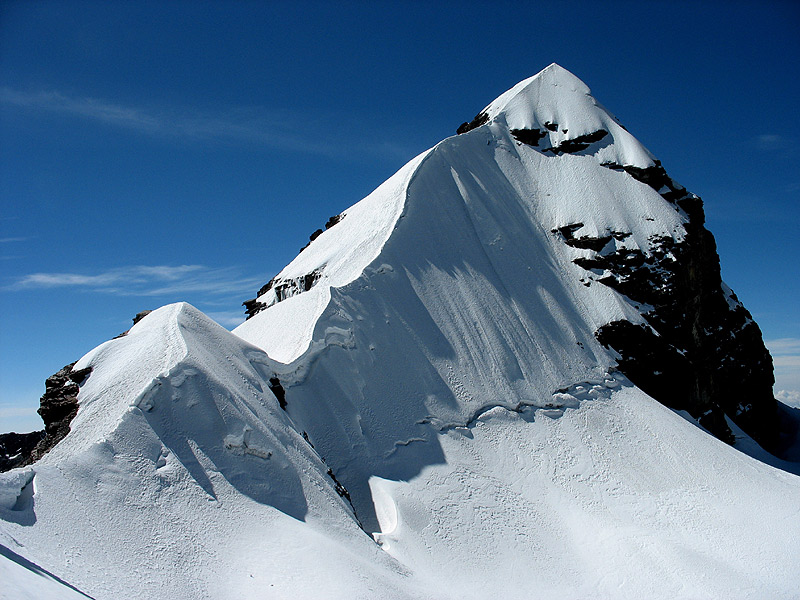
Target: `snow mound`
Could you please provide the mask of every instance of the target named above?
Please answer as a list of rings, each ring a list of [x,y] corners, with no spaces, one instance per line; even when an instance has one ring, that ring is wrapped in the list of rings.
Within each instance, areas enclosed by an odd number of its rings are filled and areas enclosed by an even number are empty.
[[[607,132],[597,140],[602,147],[596,154],[600,162],[644,168],[655,165],[653,155],[620,124],[618,120],[594,99],[589,88],[578,78],[566,69],[554,63],[537,74],[521,82],[500,96],[482,111],[490,121],[501,120],[512,130],[540,131],[545,137],[540,144],[544,148],[557,148],[568,141],[584,138],[598,132]]]
[[[237,598],[272,585],[278,595],[305,589],[339,589],[366,577],[394,590],[397,571],[360,530],[348,501],[340,495],[326,465],[292,423],[269,388],[273,363],[262,351],[241,340],[186,303],[163,306],[140,321],[126,336],[103,344],[79,360],[79,368],[93,367],[79,395],[80,408],[68,436],[31,469],[6,472],[0,480],[2,534],[19,541],[17,553],[29,561],[29,548],[36,548],[36,563],[96,598],[143,597],[200,598]],[[20,583],[20,594],[30,578],[21,571],[2,563]],[[264,572],[258,556],[268,556],[277,569]]]

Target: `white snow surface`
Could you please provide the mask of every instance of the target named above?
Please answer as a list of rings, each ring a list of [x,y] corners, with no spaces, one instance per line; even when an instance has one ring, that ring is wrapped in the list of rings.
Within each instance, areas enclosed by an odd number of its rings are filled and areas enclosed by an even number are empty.
[[[317,269],[321,271],[321,281],[306,293],[294,296],[279,304],[274,304],[257,319],[250,319],[237,328],[236,333],[246,339],[257,339],[271,348],[271,358],[284,362],[292,361],[308,348],[313,338],[314,325],[330,300],[330,288],[343,286],[355,280],[378,254],[392,231],[403,210],[408,181],[428,153],[424,152],[416,157],[364,199],[342,213],[342,220],[335,226],[325,231],[275,277],[286,280],[301,277]],[[275,302],[275,288],[256,299],[266,304]]]
[[[601,161],[644,168],[654,164],[654,156],[620,124],[618,120],[592,97],[590,89],[577,77],[559,65],[553,63],[536,75],[521,82],[496,99],[482,111],[492,120],[501,120],[510,129],[536,129],[547,131],[547,139],[539,145],[543,147],[558,146],[562,141],[593,133],[602,129],[609,132],[611,140],[602,140],[603,146],[596,155]],[[547,123],[556,129],[552,132],[547,126]]]
[[[244,342],[189,305],[177,304],[159,308],[135,325],[127,336],[107,342],[83,357],[75,368],[94,368],[80,394],[81,407],[68,436],[31,468],[0,474],[3,497],[16,493],[18,501],[1,506],[3,545],[94,598],[187,598],[317,597],[316,589],[340,598],[348,589],[385,589],[399,597],[414,597],[401,569],[361,531],[347,503],[338,496],[320,458],[296,430],[268,388],[272,361],[261,351]]]
[[[80,408],[69,435],[34,466],[0,474],[0,544],[61,580],[97,599],[132,597],[209,598],[617,598],[796,599],[800,557],[800,478],[751,458],[720,442],[643,393],[614,369],[615,357],[594,339],[596,328],[618,319],[642,322],[638,307],[571,262],[594,251],[568,247],[553,229],[581,222],[575,236],[630,233],[613,247],[650,251],[653,236],[684,237],[684,217],[651,188],[601,163],[647,167],[654,159],[589,93],[587,86],[563,68],[553,65],[505,93],[485,109],[490,121],[417,157],[309,245],[279,276],[282,280],[322,273],[313,288],[265,308],[231,334],[187,304],[168,305],[148,315],[124,337],[103,344],[82,358],[75,368],[93,367],[79,394]],[[580,153],[550,156],[515,140],[508,129],[542,127],[558,122],[553,144],[604,128],[610,134]],[[11,598],[22,598],[38,576],[3,555],[0,562]],[[275,376],[286,391],[286,412],[268,387]],[[338,495],[329,468],[353,501]],[[272,290],[259,299],[268,305],[276,299]]]

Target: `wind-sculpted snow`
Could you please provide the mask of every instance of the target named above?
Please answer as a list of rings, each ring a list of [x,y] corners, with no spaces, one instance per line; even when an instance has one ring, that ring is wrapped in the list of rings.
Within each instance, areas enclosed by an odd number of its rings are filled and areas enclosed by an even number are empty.
[[[475,426],[497,416],[520,425],[549,415],[581,419],[586,410],[576,396],[563,406],[553,401],[559,391],[589,381],[602,381],[620,357],[601,345],[594,333],[612,321],[648,327],[645,316],[653,307],[625,296],[601,281],[607,273],[580,265],[598,254],[663,258],[664,246],[684,243],[689,216],[680,206],[640,179],[660,164],[590,96],[587,87],[555,65],[494,101],[464,134],[443,141],[405,172],[402,213],[380,251],[352,282],[333,288],[323,279],[311,290],[258,314],[235,332],[275,356],[297,357],[281,370],[292,374],[286,390],[287,410],[350,492],[358,516],[367,531],[379,531],[395,486],[386,483],[379,502],[372,482],[420,482],[409,517],[432,510],[448,514],[468,510],[469,503],[428,497],[422,488],[437,489],[427,474],[459,472],[467,463],[492,451],[475,438],[448,452],[452,435],[472,434]],[[464,520],[463,527],[471,533],[457,538],[465,554],[483,556],[478,548],[509,544],[511,553],[540,558],[534,548],[551,548],[545,528],[518,548],[515,533],[501,529],[491,543]],[[405,543],[451,564],[459,564],[444,523],[431,534],[427,525],[407,529]],[[488,502],[498,519],[529,527],[510,493],[498,501],[490,487],[480,490],[463,478],[464,493],[477,503]],[[317,315],[309,348],[301,355],[308,329],[267,335],[265,326],[292,313]],[[665,559],[674,542],[677,554],[694,552],[688,537],[653,544],[652,553],[624,571],[630,574]],[[603,559],[592,558],[593,566],[569,571],[591,591],[593,579],[602,583]],[[542,449],[524,445],[505,448],[514,465]],[[545,576],[544,571],[531,565],[506,591]],[[506,579],[472,564],[489,591]],[[518,130],[542,127],[539,146],[520,141]],[[636,520],[643,506],[635,503],[619,508],[604,508]],[[660,440],[644,441],[632,452],[663,453]],[[571,564],[582,552],[569,544],[556,553]],[[698,583],[704,568],[687,565],[677,570]],[[711,512],[716,492],[713,485],[697,497]],[[735,566],[743,584],[754,574],[744,562]],[[747,536],[725,538],[745,554]],[[676,563],[667,561],[663,574],[679,592],[681,579],[665,576]],[[521,476],[513,469],[496,476],[505,484]],[[640,578],[631,588],[648,595],[650,582]],[[681,444],[669,448],[667,461],[680,461]],[[781,582],[797,561],[781,560]],[[655,411],[656,418],[678,422],[672,413]],[[437,573],[420,558],[419,573]],[[624,397],[643,403],[645,396],[625,392]],[[406,564],[417,559],[388,551]],[[776,514],[785,514],[785,506],[776,499]],[[757,508],[739,508],[754,519]],[[565,244],[564,228],[577,243]],[[598,521],[588,529],[602,536]],[[626,165],[635,175],[608,165]],[[322,293],[331,299],[320,311]],[[642,427],[638,419],[624,427]],[[304,271],[320,266],[308,261]],[[479,477],[496,477],[488,469]],[[389,203],[399,202],[396,190]]]
[[[580,281],[583,271],[568,259],[579,249],[566,248],[550,231],[583,215],[587,232],[630,229],[629,223],[637,222],[637,230],[618,244],[647,249],[654,234],[681,236],[681,216],[655,192],[626,175],[602,167],[594,157],[549,156],[517,144],[505,127],[496,123],[442,142],[421,161],[407,184],[403,214],[375,260],[351,284],[329,290],[330,300],[316,323],[314,337],[321,342],[283,370],[305,373],[285,389],[289,414],[308,435],[351,494],[359,517],[368,529],[375,522],[367,480],[372,477],[411,479],[427,466],[443,462],[436,423],[465,423],[479,409],[491,404],[544,406],[554,391],[572,383],[602,376],[616,361],[594,338],[594,331],[612,319],[643,320],[634,306],[603,285],[587,287]],[[283,330],[283,338],[259,335],[265,323],[308,305],[313,290],[265,310],[235,331],[273,356],[298,347],[304,333]],[[333,330],[345,332],[349,343],[327,346],[321,341]],[[325,281],[313,288],[322,293]]]
[[[416,158],[314,240],[247,307],[251,318],[231,334],[188,305],[169,305],[147,316],[124,337],[101,345],[75,365],[93,370],[78,394],[80,407],[66,438],[33,467],[0,475],[1,544],[94,597],[247,598],[694,598],[729,599],[793,598],[800,569],[800,478],[748,457],[702,431],[696,415],[683,418],[644,393],[632,364],[644,355],[621,354],[598,333],[619,322],[669,345],[664,290],[687,283],[670,271],[702,226],[700,201],[673,182],[653,156],[590,96],[587,86],[554,64],[503,95],[451,137]],[[655,394],[669,407],[684,402],[684,372],[658,368]],[[720,281],[712,282],[724,310],[740,315],[742,306]],[[757,456],[759,447],[734,426],[736,445]],[[669,351],[691,360],[685,349],[670,346]]]
[[[375,536],[383,549],[413,570],[430,578],[431,588],[464,598],[715,598],[792,598],[796,592],[797,552],[797,478],[775,470],[736,451],[685,422],[632,386],[622,386],[609,397],[587,401],[553,419],[540,410],[510,411],[499,407],[481,415],[470,429],[452,429],[440,438],[445,460],[424,470],[418,477],[407,481],[370,478],[379,526]]]
[[[268,387],[273,363],[263,352],[237,338],[188,304],[161,307],[132,328],[127,336],[105,343],[79,361],[77,368],[93,367],[92,376],[80,393],[81,405],[69,435],[31,469],[0,474],[0,516],[6,521],[2,529],[16,544],[17,552],[25,557],[35,547],[35,562],[96,598],[147,597],[194,598],[240,598],[272,585],[276,593],[289,594],[296,590],[296,577],[275,575],[299,567],[310,589],[345,588],[365,576],[392,589],[397,572],[388,557],[381,557],[360,529],[349,505],[340,497],[324,463],[291,422]],[[258,556],[268,556],[273,568],[265,572]]]
[[[3,582],[3,588],[6,593],[14,593],[17,598],[28,600],[85,600],[90,597],[71,585],[0,543],[0,578]]]
[[[392,231],[403,210],[407,182],[428,153],[423,153],[411,161],[368,196],[341,214],[335,225],[314,238],[310,245],[293,261],[275,277],[266,291],[255,299],[255,303],[271,308],[266,312],[258,306],[258,319],[250,319],[236,329],[236,333],[246,339],[258,339],[270,347],[272,358],[288,363],[307,350],[311,342],[316,321],[329,302],[331,287],[345,285],[356,279],[375,258]]]

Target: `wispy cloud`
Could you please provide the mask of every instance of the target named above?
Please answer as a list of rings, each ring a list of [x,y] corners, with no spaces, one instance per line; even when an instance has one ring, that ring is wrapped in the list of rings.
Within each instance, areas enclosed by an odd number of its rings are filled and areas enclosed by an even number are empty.
[[[774,356],[796,355],[800,355],[800,338],[777,338],[779,339],[765,340],[765,344],[773,355]]]
[[[763,151],[778,151],[788,149],[791,145],[791,140],[782,135],[774,133],[767,133],[756,136],[755,143],[756,148]]]
[[[773,357],[775,380],[775,397],[787,404],[800,407],[800,338],[779,338],[772,340],[764,340],[766,345]]]
[[[377,143],[365,134],[360,137],[342,127],[339,119],[281,109],[263,107],[229,108],[214,114],[189,107],[134,106],[103,99],[66,94],[58,91],[27,92],[7,87],[0,87],[0,104],[31,110],[42,111],[82,118],[152,136],[159,136],[192,141],[201,140],[255,144],[285,150],[341,158],[350,156],[353,152],[403,158],[410,158],[415,149],[401,147],[395,144]]]
[[[36,414],[34,409],[27,405],[19,404],[0,404],[0,419],[4,419],[20,417],[28,417]]]
[[[227,328],[233,328],[244,322],[245,316],[241,310],[235,311],[207,311],[205,314],[212,319],[221,325]]]
[[[0,238],[0,243],[10,243],[26,241],[29,239],[26,237],[8,237],[4,238]]]
[[[213,295],[247,293],[259,287],[262,278],[244,277],[234,268],[211,268],[201,265],[191,265],[169,266],[165,265],[149,266],[139,265],[112,269],[94,274],[72,273],[33,273],[23,277],[6,288],[11,291],[68,287],[103,293],[145,296],[166,296],[178,294],[200,293]]]
[[[161,120],[156,116],[148,114],[137,108],[127,107],[92,98],[84,98],[70,97],[56,91],[45,91],[30,93],[17,90],[3,86],[0,90],[0,103],[21,107],[68,113],[149,132],[156,132],[162,125]]]
[[[775,398],[784,404],[796,408],[800,408],[800,391],[794,391],[780,390],[775,393]]]

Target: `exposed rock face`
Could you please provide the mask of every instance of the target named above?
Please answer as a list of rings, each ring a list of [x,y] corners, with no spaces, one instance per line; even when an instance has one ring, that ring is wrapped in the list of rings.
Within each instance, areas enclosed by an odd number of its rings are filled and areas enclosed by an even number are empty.
[[[10,433],[0,434],[0,472],[20,466],[25,466],[37,461],[65,437],[70,430],[69,426],[78,411],[78,394],[81,386],[91,372],[91,368],[74,371],[74,361],[46,379],[46,390],[40,399],[40,407],[37,411],[44,421],[45,429],[25,434]],[[153,311],[145,310],[136,314],[133,320],[133,326]],[[129,329],[114,337],[115,339],[127,336]]]
[[[472,121],[463,123],[458,127],[456,132],[460,135],[478,127],[488,122],[489,118],[488,114],[481,112],[472,119]]]
[[[133,319],[133,325],[135,325],[140,321],[146,316],[152,312],[152,310],[145,310],[136,314],[134,318]]]
[[[575,258],[574,262],[593,274],[587,285],[593,280],[613,288],[639,304],[649,327],[637,326],[625,321],[609,323],[595,332],[599,342],[620,354],[619,369],[646,392],[667,406],[688,411],[707,429],[722,440],[732,443],[733,436],[725,420],[726,415],[765,448],[774,452],[779,448],[777,406],[772,394],[773,374],[771,358],[763,343],[761,332],[749,313],[721,280],[719,261],[713,236],[704,226],[705,218],[701,199],[673,181],[657,160],[655,165],[646,169],[609,164],[603,166],[624,172],[653,188],[687,218],[685,239],[679,243],[670,237],[651,238],[651,252],[616,247],[614,240],[623,241],[629,233],[612,231],[603,236],[577,236],[583,223],[568,224],[553,230],[568,246],[594,251],[592,256]],[[606,131],[561,143],[558,152],[581,151],[584,143],[603,139]]]
[[[778,402],[778,411],[780,426],[780,439],[778,456],[785,460],[796,462],[800,462],[800,408],[794,408]]]
[[[28,459],[33,449],[42,439],[45,434],[44,430],[27,433],[17,433],[13,432],[0,434],[0,472],[7,471],[23,464],[24,461]]]
[[[585,150],[608,135],[608,131],[601,129],[591,133],[570,138],[563,141],[559,144],[551,147],[542,149],[542,152],[550,152],[556,155],[564,153],[573,153]],[[533,128],[534,129],[511,129],[510,131],[514,138],[523,143],[535,147],[539,147],[539,141],[547,135],[547,131]],[[548,122],[544,124],[547,130],[554,132],[558,130],[558,124]],[[563,130],[564,133],[568,133],[568,130]]]
[[[269,388],[275,396],[279,403],[280,407],[284,410],[286,410],[287,404],[285,396],[285,390],[280,382],[279,377],[271,377],[269,380]]]
[[[325,224],[325,230],[329,229],[335,225],[340,222],[343,217],[342,215],[333,215],[335,216],[331,216]]]
[[[37,411],[45,423],[45,436],[34,448],[29,459],[25,464],[33,463],[44,455],[70,432],[69,424],[78,412],[78,395],[81,385],[91,372],[91,368],[73,371],[74,363],[67,365],[46,380],[46,390],[40,401],[40,407]]]
[[[338,223],[345,215],[337,215],[331,216],[325,224],[325,230],[329,229]],[[311,243],[323,233],[323,229],[316,229],[309,237],[309,241],[304,247],[300,248],[300,252],[304,251]]]
[[[608,135],[608,131],[602,129],[592,133],[565,140],[559,145],[544,149],[543,152],[552,152],[553,154],[570,153],[578,152],[586,149],[594,143],[599,141]]]
[[[248,319],[254,316],[269,306],[265,303],[259,302],[258,298],[262,296],[271,290],[277,279],[276,277],[270,280],[263,286],[258,291],[255,298],[246,300],[241,304],[245,307],[245,311]]]
[[[133,320],[133,325],[135,325],[140,321],[146,316],[152,312],[151,310],[145,310],[136,314]],[[127,330],[116,336],[114,339],[120,338],[126,336],[130,330]]]
[[[255,298],[244,301],[242,304],[249,319],[268,307],[285,299],[311,289],[321,276],[321,270],[317,269],[300,277],[282,279],[277,275],[259,289]],[[344,218],[344,213],[330,217],[325,224],[325,230],[332,228]],[[323,233],[323,229],[316,229],[309,237],[309,242],[301,248],[300,253],[304,250]],[[274,289],[275,297],[270,301],[264,303],[258,299]]]
[[[49,377],[45,381],[46,389],[40,400],[40,407],[37,411],[44,421],[45,427],[44,431],[39,431],[28,434],[7,433],[0,436],[0,471],[34,463],[48,452],[69,433],[71,421],[78,412],[78,395],[80,387],[91,372],[91,368],[73,371],[75,363],[71,363]]]
[[[290,297],[300,294],[311,289],[321,277],[321,270],[315,270],[300,277],[285,279],[273,278],[259,290],[257,297],[243,302],[243,306],[245,307],[248,319],[263,310]],[[258,301],[258,298],[273,289],[275,295],[273,301],[267,303]]]
[[[536,129],[512,129],[511,132],[515,139],[531,146],[538,147],[540,140],[546,136],[546,132]]]

